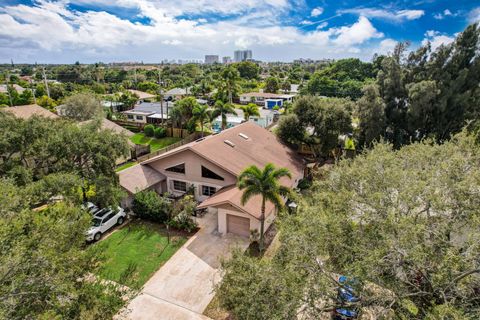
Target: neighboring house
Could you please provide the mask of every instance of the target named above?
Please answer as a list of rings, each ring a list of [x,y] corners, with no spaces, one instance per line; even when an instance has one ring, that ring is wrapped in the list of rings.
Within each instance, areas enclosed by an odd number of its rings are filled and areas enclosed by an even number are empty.
[[[138,100],[142,101],[155,99],[156,97],[156,95],[141,91],[137,90],[129,89],[128,91],[132,93],[132,94],[136,94],[139,98]]]
[[[243,116],[236,115],[238,116],[227,114],[226,121],[227,125],[226,126],[227,129],[238,125],[244,122],[245,122]],[[214,132],[218,132],[221,130],[222,126],[222,118],[223,117],[219,116],[213,120],[212,123],[212,128]]]
[[[290,89],[290,94],[297,94],[299,93],[299,89],[300,85],[298,84],[291,84]]]
[[[260,108],[259,109],[260,116],[251,116],[249,117],[249,121],[254,123],[262,127],[263,128],[265,128],[272,124],[274,120],[274,118],[276,111],[270,109],[266,109]],[[235,109],[236,112],[238,117],[244,118],[244,114],[242,110],[240,109]]]
[[[20,94],[23,93],[26,89],[17,84],[12,84],[8,86],[14,87],[12,88]],[[2,93],[7,94],[8,92],[7,85],[3,84],[1,85],[0,86],[0,93]]]
[[[118,101],[114,101],[102,100],[101,103],[104,108],[108,108],[112,110],[112,112],[118,112],[122,110],[123,108],[123,103]]]
[[[277,94],[273,93],[255,92],[252,92],[248,93],[244,93],[240,95],[240,103],[242,104],[255,103],[260,106],[268,108],[267,107],[266,100],[272,99],[277,100],[282,100],[283,102],[287,102],[292,103],[295,96],[296,95],[288,94]]]
[[[260,108],[259,109],[260,116],[250,116],[248,121],[256,124],[263,128],[267,127],[273,123],[276,111],[270,109],[266,109]],[[245,122],[243,110],[239,109],[235,109],[237,116],[231,115],[227,115],[227,128],[230,128]],[[220,131],[222,122],[221,117],[217,117],[212,123],[212,127],[215,132]]]
[[[165,101],[161,104],[160,102],[142,102],[136,105],[134,109],[122,112],[127,116],[127,121],[132,122],[145,124],[148,123],[159,123],[169,118],[168,113],[174,106],[173,102],[169,101]],[[163,106],[163,112],[162,109],[162,104]]]
[[[278,167],[287,167],[292,174],[292,179],[285,178],[281,180],[282,184],[289,187],[296,187],[299,181],[303,176],[304,165],[296,153],[280,142],[274,134],[250,122],[242,124],[177,148],[143,162],[138,165],[118,173],[120,178],[120,184],[130,195],[123,204],[131,203],[133,194],[139,191],[147,189],[154,189],[158,192],[167,192],[175,196],[180,196],[191,190],[196,200],[202,202],[198,208],[208,208],[209,212],[218,212],[218,231],[223,234],[230,232],[248,237],[251,229],[259,229],[260,222],[261,202],[259,196],[254,197],[243,206],[240,201],[242,193],[236,186],[238,176],[247,166],[254,165],[263,168],[267,163],[272,162]],[[266,219],[266,230],[277,214],[272,203],[267,202]]]
[[[178,100],[182,99],[187,96],[191,95],[191,88],[173,88],[173,89],[166,91],[163,95],[165,100]]]
[[[53,119],[58,118],[58,115],[36,104],[30,104],[32,105],[27,105],[10,107],[6,107],[0,110],[4,110],[13,114],[18,118],[27,119],[35,115]]]

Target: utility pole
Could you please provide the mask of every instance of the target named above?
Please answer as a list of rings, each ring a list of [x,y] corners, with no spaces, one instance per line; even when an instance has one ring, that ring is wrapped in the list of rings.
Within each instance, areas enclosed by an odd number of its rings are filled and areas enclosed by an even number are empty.
[[[137,89],[137,78],[136,65],[134,68],[134,75],[135,89]]]
[[[30,80],[30,87],[33,97],[35,105],[36,103],[37,105],[37,102],[34,89],[33,88],[33,83],[31,79]]]
[[[9,75],[7,71],[5,81],[7,93],[8,93],[10,103],[10,107],[13,107],[13,102],[9,86],[8,84],[10,76]]]
[[[161,72],[160,65],[158,70],[159,82],[159,93],[161,109],[161,122],[163,125],[164,120],[163,111],[163,94],[161,78]]]
[[[45,67],[43,67],[42,71],[44,82],[47,92],[48,99],[49,97],[50,99],[50,94],[49,90],[48,83],[46,76]]]

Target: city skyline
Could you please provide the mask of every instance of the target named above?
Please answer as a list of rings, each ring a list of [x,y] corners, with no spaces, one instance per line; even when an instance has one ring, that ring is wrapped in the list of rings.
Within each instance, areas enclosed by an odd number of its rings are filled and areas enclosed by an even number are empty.
[[[156,62],[164,60],[203,60],[205,55],[214,54],[220,57],[231,56],[233,51],[249,49],[255,51],[255,59],[263,61],[291,61],[301,58],[322,59],[356,57],[365,61],[370,60],[374,53],[389,53],[398,41],[411,41],[412,50],[429,40],[434,49],[443,43],[448,43],[469,24],[480,20],[480,5],[474,1],[420,0],[414,3],[405,0],[370,2],[347,0],[340,2],[300,0],[221,1],[215,0],[193,1],[115,0],[3,0],[0,5],[0,63],[9,63],[11,59],[18,63],[52,63],[137,61]]]

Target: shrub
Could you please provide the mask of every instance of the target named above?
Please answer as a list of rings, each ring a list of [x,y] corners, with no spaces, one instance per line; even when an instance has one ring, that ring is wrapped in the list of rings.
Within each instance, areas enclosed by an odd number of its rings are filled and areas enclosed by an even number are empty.
[[[155,129],[154,134],[155,138],[160,139],[158,138],[162,138],[166,136],[166,129],[162,127],[159,127]]]
[[[298,184],[298,188],[301,190],[309,189],[312,186],[312,182],[310,180],[306,179],[301,179]]]
[[[188,232],[191,232],[197,228],[197,224],[192,217],[196,206],[196,202],[193,197],[194,196],[187,195],[176,203],[173,209],[172,215],[173,217],[166,223],[172,227],[180,230],[184,230]]]
[[[143,191],[136,194],[133,201],[132,206],[133,212],[141,218],[156,222],[164,222],[167,220],[169,213],[172,209],[170,201],[166,198],[160,196],[154,191]]]
[[[144,127],[144,134],[148,137],[152,137],[154,136],[155,128],[153,125],[149,124]]]

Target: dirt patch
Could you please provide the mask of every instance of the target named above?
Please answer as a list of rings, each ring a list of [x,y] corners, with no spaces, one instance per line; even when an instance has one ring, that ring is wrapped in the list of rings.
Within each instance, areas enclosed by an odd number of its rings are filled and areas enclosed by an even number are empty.
[[[259,247],[259,243],[257,242],[252,242],[249,246],[246,251],[246,254],[253,257],[263,257],[266,251],[267,252],[277,233],[277,229],[274,223],[266,230],[264,237],[264,249],[263,253],[260,252]]]
[[[232,315],[226,310],[224,309],[220,306],[220,302],[216,294],[214,297],[207,307],[203,313],[206,316],[214,320],[232,320],[234,319]]]

